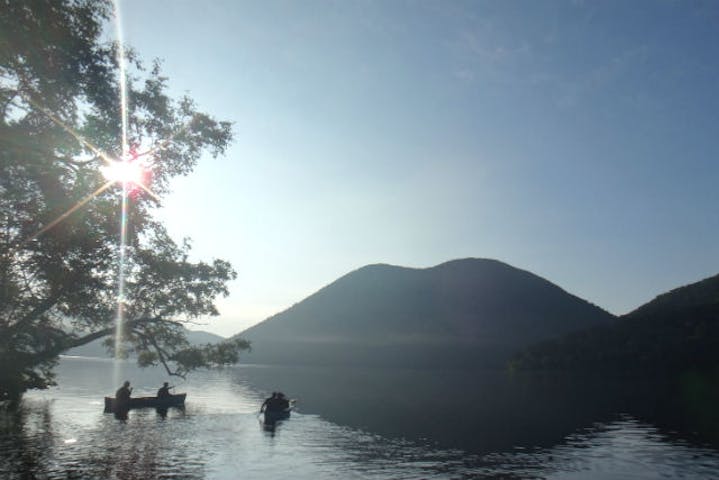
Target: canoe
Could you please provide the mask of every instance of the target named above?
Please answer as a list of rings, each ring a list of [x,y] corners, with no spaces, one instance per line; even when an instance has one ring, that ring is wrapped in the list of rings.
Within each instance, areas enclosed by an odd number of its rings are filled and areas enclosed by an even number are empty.
[[[264,423],[271,424],[269,423],[274,423],[281,420],[285,420],[289,418],[291,413],[291,408],[277,411],[264,411]]]
[[[159,408],[180,407],[184,406],[186,395],[186,393],[182,393],[163,398],[153,397],[130,397],[129,405],[125,406],[125,409],[147,408]],[[115,412],[116,408],[116,402],[114,397],[105,397],[105,413]]]

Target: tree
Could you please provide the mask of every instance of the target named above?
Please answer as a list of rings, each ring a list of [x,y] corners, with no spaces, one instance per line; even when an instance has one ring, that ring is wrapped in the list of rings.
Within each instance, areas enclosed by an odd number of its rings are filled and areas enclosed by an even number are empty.
[[[250,345],[241,339],[214,347],[189,347],[183,325],[200,317],[218,314],[214,302],[218,295],[228,295],[227,283],[236,275],[227,261],[190,262],[190,242],[176,244],[152,214],[174,176],[189,174],[203,154],[222,155],[232,139],[231,124],[199,112],[191,98],[170,99],[158,60],[147,70],[132,50],[125,54],[131,72],[127,79],[128,118],[127,139],[139,153],[150,151],[141,161],[151,163],[151,185],[126,191],[126,248],[119,249],[124,189],[102,177],[102,168],[123,155],[119,93],[121,71],[117,44],[100,41],[103,28],[112,18],[112,6],[108,0],[0,0],[0,399],[15,398],[29,388],[45,388],[53,382],[52,369],[62,351],[114,333],[119,307],[125,320],[120,334],[124,350],[137,354],[140,365],[163,364],[170,374],[183,375],[194,368],[237,362],[239,352]],[[124,257],[124,293],[118,308],[118,264]]]

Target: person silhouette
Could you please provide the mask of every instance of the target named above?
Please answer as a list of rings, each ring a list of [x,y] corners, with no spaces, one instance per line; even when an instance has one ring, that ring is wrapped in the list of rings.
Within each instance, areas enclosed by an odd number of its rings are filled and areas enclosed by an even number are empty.
[[[281,411],[285,411],[289,409],[290,407],[290,400],[286,398],[286,397],[282,392],[278,392],[277,395],[277,409]]]
[[[114,405],[114,412],[117,417],[121,419],[127,419],[127,414],[129,410],[130,399],[131,395],[132,389],[129,381],[125,381],[121,387],[116,391]]]
[[[121,387],[116,391],[115,397],[116,403],[121,404],[129,404],[130,397],[131,395],[132,389],[129,381],[125,381]]]
[[[266,399],[264,401],[261,406],[260,411],[261,413],[266,411],[270,411],[274,410],[276,405],[277,399],[277,392],[272,392],[272,395]]]
[[[164,382],[162,387],[157,391],[157,398],[160,399],[166,398],[171,396],[171,395],[169,391],[170,388],[168,382]]]

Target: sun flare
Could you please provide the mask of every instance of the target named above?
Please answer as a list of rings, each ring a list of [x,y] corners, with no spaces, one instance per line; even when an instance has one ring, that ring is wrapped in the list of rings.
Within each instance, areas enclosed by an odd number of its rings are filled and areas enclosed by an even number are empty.
[[[137,185],[143,185],[147,174],[147,170],[141,162],[137,161],[114,161],[105,166],[101,169],[104,176],[109,181],[124,183],[129,183]]]

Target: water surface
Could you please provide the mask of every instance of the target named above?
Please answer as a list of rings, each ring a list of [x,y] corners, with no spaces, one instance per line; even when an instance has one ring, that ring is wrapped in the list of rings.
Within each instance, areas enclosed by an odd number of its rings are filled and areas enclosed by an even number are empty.
[[[715,478],[719,475],[719,455],[713,446],[650,423],[635,415],[616,411],[614,399],[575,409],[576,398],[544,381],[537,387],[487,374],[486,378],[468,380],[463,372],[429,374],[425,372],[356,370],[351,372],[326,369],[244,366],[217,372],[198,372],[177,388],[188,393],[186,410],[170,409],[166,418],[151,409],[131,411],[126,422],[102,412],[102,397],[114,390],[112,361],[64,357],[59,367],[59,386],[47,391],[30,393],[19,410],[0,415],[0,478],[115,478],[122,479],[177,478],[195,479],[276,478],[324,479],[335,478],[387,479],[442,478],[592,479]],[[299,396],[298,411],[274,429],[263,428],[256,410],[269,390],[281,386],[291,396]],[[135,395],[152,394],[166,378],[162,370],[141,370],[126,362],[122,377],[132,380]],[[471,412],[457,412],[456,395],[476,406]]]

